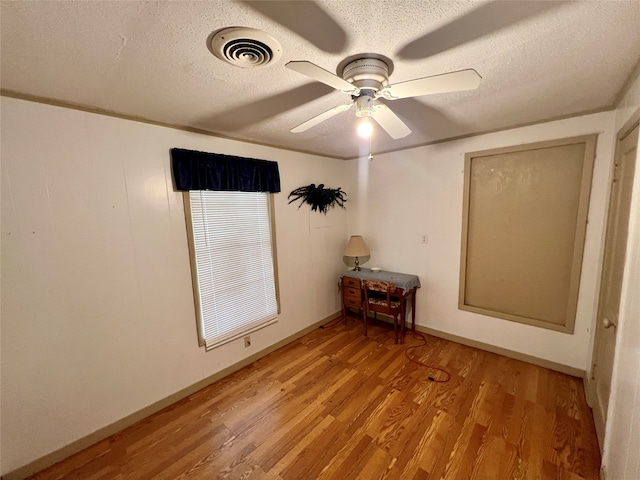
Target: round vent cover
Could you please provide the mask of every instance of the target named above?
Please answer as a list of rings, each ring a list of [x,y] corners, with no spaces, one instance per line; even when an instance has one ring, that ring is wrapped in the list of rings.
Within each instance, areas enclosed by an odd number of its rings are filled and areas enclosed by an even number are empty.
[[[275,39],[268,34],[260,30],[246,27],[229,27],[213,33],[208,42],[210,51],[217,57],[222,60],[233,65],[244,68],[253,68],[266,66],[277,61],[280,57],[282,53],[282,47]]]

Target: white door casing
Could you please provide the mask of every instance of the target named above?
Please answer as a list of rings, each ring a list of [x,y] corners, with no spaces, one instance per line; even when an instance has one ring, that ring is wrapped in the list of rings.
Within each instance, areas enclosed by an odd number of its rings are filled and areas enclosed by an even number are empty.
[[[611,380],[615,350],[620,299],[624,268],[632,192],[637,150],[639,126],[636,121],[635,127],[621,132],[616,147],[614,171],[610,196],[605,241],[604,261],[602,270],[591,376],[589,380],[589,390],[599,442],[602,450],[611,386]]]

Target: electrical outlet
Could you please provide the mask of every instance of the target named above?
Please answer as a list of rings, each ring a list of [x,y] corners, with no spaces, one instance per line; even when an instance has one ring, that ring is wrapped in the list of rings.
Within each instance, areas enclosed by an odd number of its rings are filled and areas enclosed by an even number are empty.
[[[251,345],[251,340],[250,336],[245,336],[244,339],[244,344],[245,348],[250,347]]]
[[[425,234],[424,233],[421,237],[421,243],[424,244],[428,244],[428,236]]]

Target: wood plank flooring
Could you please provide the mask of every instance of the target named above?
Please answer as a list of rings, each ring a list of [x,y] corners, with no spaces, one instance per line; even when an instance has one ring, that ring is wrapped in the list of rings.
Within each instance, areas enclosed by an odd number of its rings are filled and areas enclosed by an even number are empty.
[[[599,479],[600,458],[592,416],[583,395],[582,380],[539,367],[426,335],[427,345],[410,352],[421,361],[448,369],[452,378],[446,383],[430,382],[428,376],[443,380],[444,375],[407,360],[403,349],[421,342],[408,336],[406,345],[394,345],[393,333],[386,324],[373,324],[366,339],[358,322],[352,319],[346,326],[340,322],[327,329],[319,329],[251,365],[107,439],[31,477],[39,479],[283,479],[547,479],[570,480]]]

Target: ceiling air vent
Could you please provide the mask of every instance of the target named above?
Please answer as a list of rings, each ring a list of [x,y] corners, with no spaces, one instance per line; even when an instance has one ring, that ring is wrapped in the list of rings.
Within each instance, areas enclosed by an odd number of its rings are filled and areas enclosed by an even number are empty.
[[[233,65],[244,68],[254,68],[266,66],[277,61],[280,57],[282,53],[282,47],[275,39],[268,34],[260,30],[244,27],[232,27],[222,29],[212,34],[208,43],[209,49],[215,56],[224,61]]]

